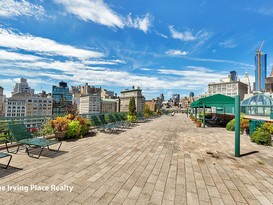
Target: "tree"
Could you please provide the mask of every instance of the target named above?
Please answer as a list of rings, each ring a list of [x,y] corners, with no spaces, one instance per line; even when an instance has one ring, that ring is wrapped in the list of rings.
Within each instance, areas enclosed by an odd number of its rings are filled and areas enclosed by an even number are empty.
[[[135,98],[133,97],[131,97],[129,103],[129,115],[134,116],[136,115],[136,111]]]
[[[149,117],[151,112],[150,107],[149,108],[148,104],[145,103],[143,110],[143,113],[145,117]]]
[[[154,112],[158,111],[157,110],[157,107],[155,102],[154,104]]]
[[[74,116],[78,115],[79,111],[78,112],[77,104],[71,104],[67,106],[66,109],[67,114],[72,114]]]

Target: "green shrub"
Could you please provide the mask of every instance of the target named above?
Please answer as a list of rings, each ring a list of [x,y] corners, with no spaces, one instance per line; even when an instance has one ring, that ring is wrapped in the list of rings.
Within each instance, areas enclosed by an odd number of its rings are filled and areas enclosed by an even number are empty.
[[[35,136],[45,136],[49,135],[54,134],[54,129],[52,128],[50,123],[46,123],[42,128],[40,131],[36,132],[35,131]]]
[[[249,119],[242,118],[244,117],[242,115],[240,118],[240,122],[241,134],[245,129],[248,134],[249,131]],[[235,129],[235,118],[234,118],[228,122],[226,126],[226,129],[230,131],[234,131]]]
[[[235,129],[235,118],[233,119],[227,123],[226,128],[226,129],[230,131],[234,131]]]
[[[251,137],[251,141],[256,143],[258,144],[267,145],[265,146],[270,146],[272,145],[271,140],[271,135],[267,132],[261,129],[257,129],[259,130],[254,131]]]
[[[137,118],[136,115],[132,115],[128,114],[127,117],[128,121],[131,122],[136,122]]]
[[[88,130],[88,126],[82,125],[80,125],[80,130],[79,137],[83,137],[86,133],[87,135],[89,128]]]
[[[266,122],[261,125],[261,129],[271,134],[273,134],[273,124],[268,122]]]
[[[81,126],[79,121],[74,120],[70,122],[68,126],[67,135],[66,134],[67,138],[76,138],[80,136]]]

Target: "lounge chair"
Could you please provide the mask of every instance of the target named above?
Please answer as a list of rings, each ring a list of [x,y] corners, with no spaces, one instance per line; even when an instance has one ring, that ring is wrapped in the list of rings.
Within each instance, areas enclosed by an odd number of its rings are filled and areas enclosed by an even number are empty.
[[[0,152],[0,158],[10,157],[8,162],[6,166],[5,165],[4,169],[7,169],[9,165],[12,158],[12,155],[8,154],[9,153]]]
[[[114,116],[117,121],[124,123],[125,128],[126,127],[128,127],[132,126],[132,122],[131,124],[128,120],[126,120],[122,114],[119,114],[115,113]]]
[[[109,123],[105,120],[104,115],[99,115],[99,118],[101,122],[105,129],[111,131],[112,132],[117,130],[118,128],[118,126],[114,124]]]
[[[100,121],[98,116],[94,115],[93,116],[92,114],[91,119],[98,131],[106,131],[111,129],[111,126],[108,125],[107,122],[104,124]]]
[[[7,150],[10,154],[9,148],[8,150],[7,142],[11,141],[12,142],[17,142],[19,145],[15,153],[16,154],[19,150],[20,146],[24,145],[26,147],[26,151],[29,157],[38,158],[40,157],[44,148],[46,147],[51,151],[56,151],[58,152],[61,146],[62,142],[57,140],[51,139],[50,140],[45,138],[34,138],[28,131],[25,125],[21,123],[22,124],[10,124],[9,123],[8,128],[11,134],[10,139],[5,142]],[[41,150],[38,156],[36,157],[35,156],[30,154],[29,152],[29,148],[27,147],[37,148],[41,148]],[[58,144],[59,142],[60,144],[57,150],[53,150],[48,147],[55,144]]]
[[[137,115],[137,122],[145,122],[148,120],[146,120],[141,112],[138,112]]]
[[[116,120],[112,114],[108,114],[109,119],[110,123],[112,123],[116,125],[116,126],[121,128],[125,128],[125,123],[124,123],[120,121]]]

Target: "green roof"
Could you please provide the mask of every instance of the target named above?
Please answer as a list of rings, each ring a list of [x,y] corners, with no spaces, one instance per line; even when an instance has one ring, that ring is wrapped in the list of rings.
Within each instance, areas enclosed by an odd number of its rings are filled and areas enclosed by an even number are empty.
[[[203,107],[203,104],[205,104],[205,107],[234,107],[235,102],[235,98],[220,94],[215,94],[215,95],[199,99],[191,104],[191,108],[194,108]]]

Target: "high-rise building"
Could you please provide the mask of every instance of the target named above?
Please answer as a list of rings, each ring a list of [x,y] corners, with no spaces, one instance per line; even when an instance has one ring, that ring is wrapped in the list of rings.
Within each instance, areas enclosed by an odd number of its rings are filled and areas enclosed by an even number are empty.
[[[235,71],[230,71],[230,77],[232,81],[237,81],[237,72]]]
[[[264,91],[266,88],[265,83],[266,83],[267,65],[267,55],[259,52],[255,56],[255,91]]]
[[[172,98],[173,102],[174,107],[175,106],[178,106],[179,104],[180,99],[180,95],[178,94],[173,94]]]
[[[131,98],[134,97],[135,99],[136,111],[138,112],[142,112],[145,102],[145,98],[142,94],[142,90],[138,87],[139,88],[135,88],[134,85],[131,90],[127,89],[121,92],[120,101],[120,112],[128,112],[129,110],[129,103]]]
[[[271,72],[270,77],[269,75],[266,79],[266,92],[268,92],[272,93],[273,91],[273,66]]]
[[[250,94],[251,92],[250,80],[249,79],[248,71],[246,69],[245,75],[243,79],[241,79],[241,83],[242,82],[248,85],[248,93],[246,94]]]
[[[29,94],[34,95],[34,89],[31,89],[28,84],[27,81],[27,79],[23,78],[21,78],[20,81],[20,83],[16,83],[15,87],[13,89],[12,95],[14,95],[18,93],[31,93]]]
[[[164,101],[164,94],[160,94],[161,103],[162,102]]]
[[[4,88],[0,86],[0,115],[1,117],[5,115],[5,107],[4,103],[5,99],[4,92]]]
[[[66,108],[72,104],[72,95],[69,91],[69,89],[66,83],[62,81],[63,82],[59,82],[59,86],[52,86],[52,93],[53,103],[52,114],[55,115],[62,115],[66,114]]]

